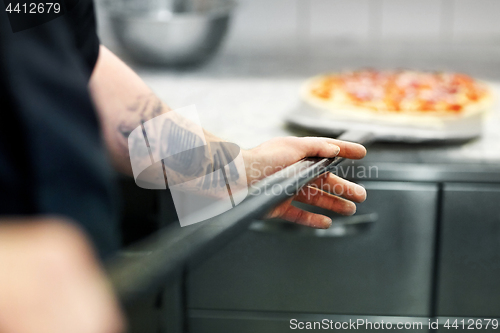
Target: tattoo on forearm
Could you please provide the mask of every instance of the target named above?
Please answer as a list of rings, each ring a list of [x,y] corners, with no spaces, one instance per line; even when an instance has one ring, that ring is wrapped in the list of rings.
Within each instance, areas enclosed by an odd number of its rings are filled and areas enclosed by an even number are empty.
[[[162,101],[153,94],[149,94],[147,95],[143,95],[138,97],[136,102],[128,107],[127,111],[134,113],[139,113],[141,122],[144,122],[153,118],[159,115],[168,110],[163,110],[163,105]]]
[[[205,149],[200,149],[192,148],[203,146],[203,140],[196,134],[175,124],[172,120],[168,119],[164,124],[162,129],[160,146],[161,156],[172,156],[172,158],[166,158],[163,163],[171,170],[178,173],[181,173],[187,176],[194,176],[203,174],[203,165],[207,163],[203,160],[206,159]]]
[[[136,102],[127,108],[127,113],[130,117],[120,123],[118,130],[125,140],[136,127],[142,126],[148,148],[149,154],[145,154],[140,142],[128,142],[132,145],[129,149],[135,157],[148,158],[153,155],[150,150],[158,148],[160,156],[169,156],[162,160],[162,167],[170,186],[178,184],[183,184],[189,181],[198,180],[190,183],[192,188],[201,191],[211,191],[217,188],[227,188],[229,180],[234,181],[238,180],[240,176],[235,165],[231,163],[240,152],[239,147],[231,143],[209,141],[204,146],[204,141],[195,130],[191,131],[189,121],[183,121],[177,122],[175,117],[166,119],[156,135],[147,135],[144,129],[144,123],[170,110],[154,95],[139,96]],[[229,165],[229,171],[223,174],[216,172]],[[205,140],[213,139],[210,137]]]

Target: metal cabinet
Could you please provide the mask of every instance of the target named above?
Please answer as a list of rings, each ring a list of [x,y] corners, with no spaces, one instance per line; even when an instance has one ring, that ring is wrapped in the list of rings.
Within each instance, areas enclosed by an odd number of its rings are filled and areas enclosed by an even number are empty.
[[[437,184],[427,184],[388,182],[366,182],[368,198],[365,203],[358,205],[358,216],[378,214],[378,220],[369,227],[353,232],[324,235],[307,232],[304,227],[296,226],[276,232],[255,228],[249,230],[194,270],[189,273],[187,284],[187,307],[191,309],[190,326],[195,327],[200,318],[192,314],[199,310],[230,311],[251,312],[249,311],[331,314],[348,314],[394,316],[430,316],[431,297],[438,191]],[[259,332],[273,332],[277,322],[253,320]],[[221,320],[219,324],[226,325],[239,320]]]
[[[442,215],[442,222],[438,276],[438,286],[437,315],[448,317],[500,317],[500,185],[474,184],[446,184],[444,188]]]
[[[189,332],[198,333],[230,332],[247,333],[265,332],[280,333],[287,333],[297,331],[308,331],[312,329],[306,327],[308,321],[315,331],[328,330],[366,332],[378,332],[382,330],[428,333],[429,332],[428,319],[424,318],[393,317],[373,316],[354,316],[311,314],[283,313],[243,312],[231,312],[203,310],[192,310],[189,323]],[[356,326],[358,319],[362,321],[360,325]],[[384,325],[382,329],[377,325],[382,323]],[[407,324],[406,329],[403,325]],[[353,326],[349,327],[352,322]],[[297,326],[299,322],[301,326]]]

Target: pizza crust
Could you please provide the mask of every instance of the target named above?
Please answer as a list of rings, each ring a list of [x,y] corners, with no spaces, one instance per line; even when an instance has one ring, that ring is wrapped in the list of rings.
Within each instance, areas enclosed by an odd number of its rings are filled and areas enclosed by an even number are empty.
[[[461,121],[466,118],[474,117],[480,114],[484,114],[491,108],[494,103],[494,96],[492,90],[486,82],[476,81],[486,87],[487,92],[483,98],[477,102],[466,106],[460,112],[452,113],[448,111],[424,110],[413,110],[395,111],[362,107],[350,104],[348,100],[343,99],[342,96],[335,96],[329,100],[322,99],[311,92],[314,87],[328,76],[326,75],[320,75],[309,79],[302,85],[300,92],[300,96],[303,101],[312,106],[327,110],[334,117],[340,119],[379,123],[394,125],[409,126],[432,128],[438,128],[447,126],[456,121]]]

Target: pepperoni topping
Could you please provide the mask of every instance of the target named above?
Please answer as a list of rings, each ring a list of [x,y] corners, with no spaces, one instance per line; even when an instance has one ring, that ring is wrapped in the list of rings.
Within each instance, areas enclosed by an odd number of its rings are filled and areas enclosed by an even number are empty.
[[[311,89],[312,94],[321,99],[326,100],[339,99],[343,103],[379,110],[386,110],[399,112],[408,110],[429,111],[448,111],[457,113],[463,110],[467,105],[475,103],[486,96],[488,92],[485,86],[477,82],[472,78],[464,74],[429,72],[419,72],[406,70],[390,71],[361,70],[326,76]]]

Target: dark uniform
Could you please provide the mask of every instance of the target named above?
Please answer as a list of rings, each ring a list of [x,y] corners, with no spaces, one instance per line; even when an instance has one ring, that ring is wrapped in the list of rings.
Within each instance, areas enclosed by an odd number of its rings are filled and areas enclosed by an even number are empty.
[[[96,32],[93,3],[89,0],[80,0],[75,8],[64,15],[44,24],[13,34],[3,5],[0,17],[0,216],[31,215],[48,214],[70,218],[87,232],[102,257],[112,254],[119,247],[119,237],[113,181],[113,173],[106,157],[97,116],[88,93],[88,82],[98,57],[99,41]]]

